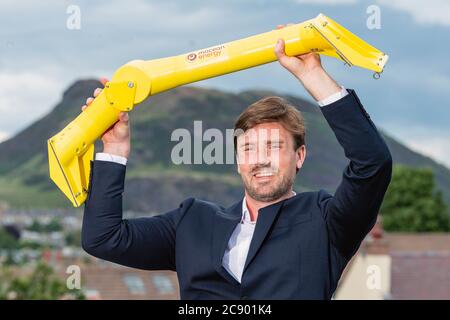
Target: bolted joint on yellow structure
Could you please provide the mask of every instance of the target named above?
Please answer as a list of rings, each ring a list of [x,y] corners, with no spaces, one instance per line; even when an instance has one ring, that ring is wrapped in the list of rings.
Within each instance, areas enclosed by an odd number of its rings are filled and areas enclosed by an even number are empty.
[[[133,81],[124,81],[120,82],[106,82],[104,90],[106,95],[106,99],[109,105],[121,111],[127,112],[132,110],[134,106],[135,102],[136,88],[136,83]]]
[[[137,77],[137,80],[119,81],[113,81],[105,83],[105,88],[94,100],[91,105],[61,131],[48,140],[48,148],[49,170],[50,177],[72,203],[74,207],[80,206],[87,198],[89,186],[90,168],[90,162],[94,156],[94,142],[99,137],[113,124],[118,121],[120,111],[128,112],[132,110],[135,104],[141,101],[136,95],[139,84],[148,96],[150,85],[149,80]],[[130,79],[139,71],[128,72]]]

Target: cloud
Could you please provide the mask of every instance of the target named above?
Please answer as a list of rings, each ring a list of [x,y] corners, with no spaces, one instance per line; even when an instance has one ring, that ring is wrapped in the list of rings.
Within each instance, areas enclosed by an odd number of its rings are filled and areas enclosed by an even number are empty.
[[[430,0],[426,1],[422,0],[377,0],[377,3],[388,8],[408,13],[417,23],[427,25],[439,25],[449,27],[450,25],[450,1],[446,0]],[[294,3],[319,6],[320,5],[327,5],[331,6],[363,4],[367,6],[373,4],[369,1],[353,0],[292,0]]]
[[[357,0],[294,0],[296,3],[303,4],[325,5],[343,5],[356,4],[357,2]]]
[[[450,169],[450,127],[446,130],[442,129],[411,125],[412,126],[402,125],[395,123],[390,126],[389,134],[398,139],[411,149],[421,154],[429,157]]]
[[[420,0],[378,0],[378,3],[393,9],[402,11],[407,13],[411,15],[417,23],[421,24],[432,25],[439,25],[443,26],[450,27],[450,1],[446,0],[430,0],[426,1]]]
[[[115,0],[92,5],[90,1],[88,6],[81,6],[81,10],[90,21],[89,23],[95,23],[102,25],[114,20],[121,16],[128,29],[135,27],[139,28],[164,27],[164,33],[171,32],[179,32],[189,30],[200,30],[212,26],[217,19],[221,19],[227,10],[222,7],[220,11],[216,6],[197,6],[193,5],[186,10],[180,3],[173,2],[147,1],[140,0],[134,1],[132,6],[127,2]],[[123,12],[127,12],[126,16],[123,16]]]
[[[10,136],[10,134],[6,132],[0,131],[0,142],[7,140]]]
[[[58,76],[47,73],[25,72],[8,72],[3,71],[0,75],[0,111],[3,116],[0,119],[0,139],[4,138],[24,127],[37,118],[48,112],[49,108],[57,103],[65,86],[59,80]]]
[[[438,94],[444,92],[448,92],[450,88],[450,76],[447,74],[433,74],[425,79],[425,83],[427,87],[430,91]]]
[[[436,160],[450,169],[450,139],[440,136],[431,137],[433,136],[429,136],[427,137],[416,137],[416,139],[408,139],[403,141],[412,149],[417,152],[428,156]]]

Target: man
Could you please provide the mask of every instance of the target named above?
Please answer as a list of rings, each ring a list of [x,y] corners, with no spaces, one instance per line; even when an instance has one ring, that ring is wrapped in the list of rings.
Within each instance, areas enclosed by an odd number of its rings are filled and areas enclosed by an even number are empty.
[[[322,112],[350,161],[343,174],[342,180],[333,197],[323,190],[296,194],[292,189],[296,175],[305,160],[306,150],[304,143],[305,130],[301,114],[280,97],[268,97],[253,104],[242,113],[236,123],[235,147],[238,167],[245,189],[245,195],[242,200],[227,208],[194,198],[185,199],[178,208],[157,216],[125,220],[122,216],[122,199],[127,159],[130,152],[130,134],[128,114],[122,113],[119,121],[103,135],[104,149],[91,164],[90,188],[85,207],[82,234],[82,245],[87,252],[97,257],[131,267],[150,270],[173,270],[177,272],[181,299],[331,299],[344,268],[374,224],[380,206],[391,177],[392,161],[388,148],[353,90],[347,90],[337,84],[322,68],[319,55],[311,53],[291,58],[284,53],[284,42],[280,38],[275,47],[275,53],[281,65],[293,74],[319,104]],[[98,88],[93,96],[100,94]]]

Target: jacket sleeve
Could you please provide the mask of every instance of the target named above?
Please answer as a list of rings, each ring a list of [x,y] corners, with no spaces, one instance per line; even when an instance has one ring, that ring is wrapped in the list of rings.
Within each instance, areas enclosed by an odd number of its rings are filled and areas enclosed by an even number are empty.
[[[321,189],[319,193],[318,202],[325,219],[331,243],[344,258],[349,259],[358,249],[363,239],[375,224],[378,212],[391,179],[392,169],[392,159],[389,149],[353,90],[348,90],[349,94],[343,98],[331,104],[320,108],[340,144],[343,148],[346,157],[350,160],[343,173],[342,179],[333,197]]]
[[[122,194],[124,190],[124,185],[126,166],[117,163],[97,160],[91,162],[90,184],[88,197],[85,203],[82,231],[82,247],[88,253],[99,258],[130,267],[151,270],[175,270],[175,252],[176,230],[178,223],[193,202],[192,198],[187,199],[181,203],[179,207],[171,211],[156,216],[132,219],[122,219]]]

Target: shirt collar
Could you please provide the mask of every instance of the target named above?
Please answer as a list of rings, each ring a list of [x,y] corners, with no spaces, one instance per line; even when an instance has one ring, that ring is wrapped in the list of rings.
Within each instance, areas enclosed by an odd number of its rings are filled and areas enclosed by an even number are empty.
[[[250,213],[247,206],[246,201],[246,197],[244,196],[242,203],[242,217],[240,223],[244,223],[244,222],[252,224],[256,224],[256,221],[251,221]],[[292,190],[293,194],[296,195],[296,192]]]
[[[242,214],[241,223],[247,222],[245,223],[255,224],[255,221],[251,221],[250,213],[249,212],[246,202],[246,197],[244,196],[242,204]]]

